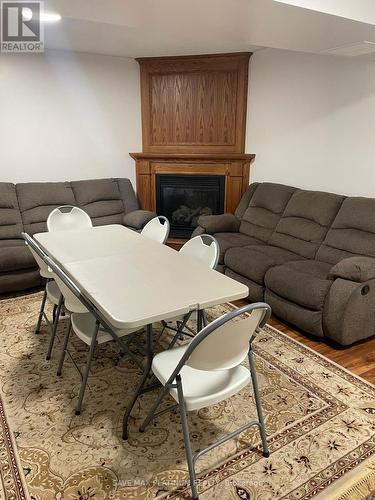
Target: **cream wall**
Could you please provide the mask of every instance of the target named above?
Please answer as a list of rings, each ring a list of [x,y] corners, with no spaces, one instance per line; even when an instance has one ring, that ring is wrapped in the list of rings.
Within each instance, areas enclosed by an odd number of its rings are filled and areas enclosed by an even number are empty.
[[[126,176],[134,180],[134,163],[127,153],[141,149],[140,97],[138,64],[131,59],[60,51],[50,51],[43,55],[0,55],[0,180],[16,182],[94,178],[113,176]],[[250,71],[247,140],[246,151],[258,154],[252,168],[251,180],[281,182],[306,188],[326,190],[347,194],[375,196],[375,62],[315,55],[272,49],[263,49],[252,55]]]
[[[264,49],[254,53],[251,60],[249,84],[248,119],[246,151],[257,155],[252,168],[251,180],[280,182],[305,188],[325,190],[352,195],[375,196],[375,63],[358,59],[342,58],[268,49]]]
[[[129,157],[128,152],[141,150],[140,96],[138,64],[133,59],[58,51],[50,51],[42,55],[0,54],[0,180],[15,182],[80,179],[108,177],[130,177],[134,182],[134,161]]]

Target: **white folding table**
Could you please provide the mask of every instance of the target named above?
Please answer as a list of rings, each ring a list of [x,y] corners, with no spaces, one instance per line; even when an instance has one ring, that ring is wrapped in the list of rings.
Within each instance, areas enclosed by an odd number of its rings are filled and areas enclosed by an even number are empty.
[[[130,412],[151,369],[153,351],[151,323],[186,314],[193,310],[200,311],[212,306],[247,297],[248,287],[214,270],[209,269],[202,263],[193,258],[151,240],[121,225],[109,225],[79,230],[42,233],[33,236],[46,253],[61,267],[82,292],[95,306],[115,329],[124,329],[148,326],[148,354],[147,365],[137,392],[128,406],[124,421],[124,429],[127,429],[127,422]]]

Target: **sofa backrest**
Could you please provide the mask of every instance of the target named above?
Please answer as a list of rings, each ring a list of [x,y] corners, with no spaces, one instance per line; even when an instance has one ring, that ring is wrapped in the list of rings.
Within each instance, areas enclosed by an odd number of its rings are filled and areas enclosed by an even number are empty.
[[[11,239],[17,239],[21,237],[21,232],[23,231],[23,227],[16,193],[15,185],[11,183],[0,182],[0,240]]]
[[[99,179],[93,180],[72,181],[70,184],[74,194],[77,205],[88,213],[92,220],[94,225],[121,224],[125,211],[125,207],[117,179]],[[135,196],[133,191],[133,196]]]
[[[28,233],[32,235],[38,232],[43,232],[47,230],[46,221],[51,211],[58,206],[65,205],[73,205],[78,206],[87,212],[92,219],[94,225],[103,225],[117,223],[121,223],[125,213],[138,209],[138,203],[130,179],[104,179],[63,182],[52,182],[22,183],[15,186],[24,229]]]
[[[25,232],[31,235],[39,232],[43,232],[47,230],[46,221],[51,211],[58,206],[63,205],[75,205],[75,198],[69,182],[32,182],[28,183],[21,183],[16,185],[17,196]]]
[[[344,197],[339,195],[323,192],[301,190],[297,190],[292,196],[288,203],[282,216],[275,229],[269,241],[269,244],[291,251],[303,257],[313,259],[318,249],[326,235],[342,204]]]
[[[375,199],[356,197],[347,197],[343,203],[333,223],[317,253],[316,259],[328,263],[335,264],[345,258],[357,255],[362,255],[375,257]]]
[[[255,190],[252,184],[242,199],[246,202],[249,197],[248,205],[241,218],[240,231],[242,233],[256,238],[267,243],[278,223],[292,195],[296,190],[296,188],[279,184],[267,183],[260,183],[255,186]],[[243,201],[241,200],[239,207]]]

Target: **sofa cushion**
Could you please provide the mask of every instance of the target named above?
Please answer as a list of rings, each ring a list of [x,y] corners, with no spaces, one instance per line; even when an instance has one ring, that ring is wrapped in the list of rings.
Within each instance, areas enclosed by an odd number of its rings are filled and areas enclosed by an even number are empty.
[[[146,210],[136,210],[126,214],[123,218],[123,223],[124,225],[138,230],[142,229],[145,225],[157,215],[155,212],[151,212]]]
[[[293,194],[276,228],[269,241],[270,244],[292,251],[305,258],[314,258],[316,253],[328,230],[339,210],[345,197],[329,193],[299,190]]]
[[[323,312],[319,310],[320,311],[311,310],[283,298],[274,293],[267,288],[265,291],[264,301],[271,306],[273,314],[281,318],[287,322],[297,326],[306,332],[316,336],[322,337],[324,336],[323,327]]]
[[[23,229],[16,192],[15,185],[10,183],[0,182],[0,241],[12,238],[20,238]]]
[[[72,181],[71,185],[76,201],[77,205],[84,209],[88,213],[92,220],[94,225],[115,224],[122,224],[124,213],[124,206],[118,184],[115,179],[97,179],[93,180]]]
[[[219,259],[219,263],[222,264],[224,263],[224,256],[226,252],[229,248],[236,247],[241,247],[249,245],[253,245],[262,244],[262,242],[251,237],[240,233],[215,233],[214,236],[217,240],[219,244],[220,250]]]
[[[264,300],[264,286],[258,284],[253,281],[248,279],[241,275],[234,272],[228,268],[225,268],[225,275],[243,284],[248,287],[249,291],[248,298],[253,302],[259,302]]]
[[[19,205],[25,231],[31,235],[39,232],[43,232],[47,230],[46,221],[49,215],[54,208],[63,205],[74,205],[76,204],[73,192],[68,182],[45,182],[41,183],[25,183],[17,184],[16,188]]]
[[[240,232],[256,238],[267,243],[271,235],[280,219],[291,196],[297,190],[295,188],[278,184],[266,183],[262,183],[257,186],[250,200],[249,205],[242,217],[240,228]]]
[[[23,240],[19,240],[19,245],[13,245],[8,247],[4,246],[0,246],[0,273],[15,271],[25,269],[36,268],[37,265],[30,251],[26,245],[25,245]]]
[[[330,264],[313,260],[304,260],[302,261],[293,261],[269,269],[265,277],[265,283],[267,288],[279,296],[305,307],[314,310],[322,310],[323,308],[325,299],[332,284],[332,280],[327,278],[331,267]]]
[[[362,255],[371,257],[375,257],[375,199],[355,197],[350,197],[345,199],[333,223],[317,253],[316,259],[329,263],[335,264],[341,260],[356,255]]]
[[[33,268],[31,269],[24,269],[16,271],[9,273],[0,273],[0,294],[9,293],[28,289],[42,285],[41,284],[41,278],[40,274],[39,269]]]
[[[224,259],[226,266],[235,272],[242,275],[258,284],[263,285],[266,272],[272,267],[282,264],[285,262],[298,260],[301,258],[294,253],[280,248],[268,245],[252,245],[239,248],[230,248],[226,253]]]

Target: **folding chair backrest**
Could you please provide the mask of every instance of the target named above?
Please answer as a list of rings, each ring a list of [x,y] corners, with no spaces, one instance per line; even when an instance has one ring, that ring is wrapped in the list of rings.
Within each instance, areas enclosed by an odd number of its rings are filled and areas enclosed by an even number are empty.
[[[81,294],[78,288],[52,259],[46,255],[40,246],[35,240],[25,233],[22,233],[22,236],[28,246],[28,247],[39,263],[46,267],[58,286],[64,298],[65,306],[69,312],[85,313],[89,311],[89,310],[78,297]],[[69,286],[65,284],[69,282]],[[75,290],[75,294],[72,290]]]
[[[240,312],[233,317],[233,312],[222,316],[213,322],[196,335],[191,344],[196,345],[186,362],[187,365],[196,369],[209,371],[214,370],[224,370],[232,368],[239,365],[247,356],[249,349],[249,341],[256,333],[260,325],[263,324],[264,319],[270,315],[270,308],[267,304],[261,303],[246,306],[237,311],[244,311],[245,307],[252,308],[250,315],[243,319],[239,319]],[[227,320],[228,316],[234,319]],[[203,338],[200,342],[200,337]]]
[[[163,244],[165,243],[167,239],[169,234],[170,226],[169,222],[167,218],[163,216],[158,216],[150,220],[144,227],[140,233],[148,238]]]
[[[51,212],[48,217],[47,221],[47,225],[48,231],[62,231],[82,229],[92,227],[92,223],[91,219],[87,213],[83,210],[78,207],[67,205],[58,207]]]
[[[54,277],[53,273],[50,271],[47,265],[43,260],[35,251],[35,250],[28,245],[28,247],[37,263],[39,267],[41,276],[48,279]]]
[[[209,235],[200,235],[193,238],[188,241],[181,247],[180,252],[193,257],[199,260],[205,264],[211,269],[215,269],[218,261],[219,255],[219,246],[217,240],[213,236]]]
[[[54,273],[54,279],[64,299],[64,304],[67,310],[72,313],[85,313],[89,312],[88,310],[76,296],[67,285],[63,282],[61,278]]]

